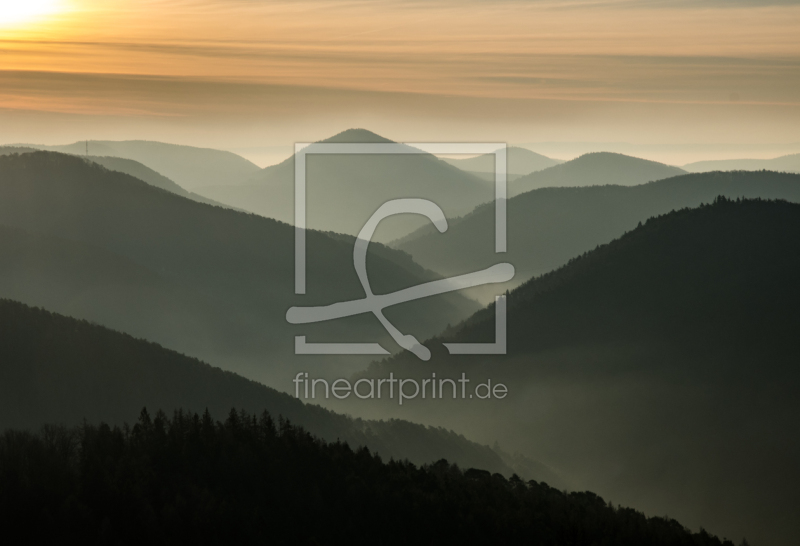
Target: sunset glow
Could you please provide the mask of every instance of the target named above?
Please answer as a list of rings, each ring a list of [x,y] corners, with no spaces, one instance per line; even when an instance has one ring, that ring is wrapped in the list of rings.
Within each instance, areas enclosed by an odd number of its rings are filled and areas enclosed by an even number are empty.
[[[58,0],[0,0],[0,27],[5,27],[23,25],[59,11],[62,6]]]
[[[800,546],[800,68],[800,0],[0,0],[0,520],[5,535],[34,544],[196,544],[606,546]]]
[[[0,111],[31,119],[22,128],[35,134],[34,126],[50,114],[88,116],[87,123],[98,124],[104,118],[170,120],[176,135],[195,135],[193,130],[178,129],[179,120],[209,120],[235,131],[243,123],[266,141],[314,139],[351,124],[368,125],[401,139],[453,138],[440,129],[448,127],[461,138],[508,139],[517,142],[585,139],[588,130],[601,140],[683,140],[688,133],[701,142],[748,139],[760,142],[797,142],[800,123],[800,5],[794,2],[642,1],[619,0],[562,2],[509,0],[498,2],[318,1],[268,2],[204,0],[123,2],[104,0],[51,1],[3,2],[0,17]]]

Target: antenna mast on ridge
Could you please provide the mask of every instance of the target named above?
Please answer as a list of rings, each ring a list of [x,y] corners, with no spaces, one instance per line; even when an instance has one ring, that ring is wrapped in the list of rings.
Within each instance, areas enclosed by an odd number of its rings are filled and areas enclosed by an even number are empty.
[[[86,140],[86,156],[90,155],[89,154],[88,151],[89,153],[88,144],[88,140]]]

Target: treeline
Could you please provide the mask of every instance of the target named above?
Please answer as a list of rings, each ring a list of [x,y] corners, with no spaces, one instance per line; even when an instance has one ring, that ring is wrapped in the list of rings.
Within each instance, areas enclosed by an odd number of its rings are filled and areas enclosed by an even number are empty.
[[[356,419],[312,404],[305,404],[295,397],[143,340],[119,332],[0,298],[0,429],[38,429],[43,422],[76,425],[85,420],[119,425],[136,419],[143,406],[163,408],[169,413],[178,408],[193,412],[209,409],[212,414],[223,415],[233,406],[251,411],[266,411],[286,417],[322,439],[334,441],[338,438],[354,446],[365,446],[387,458],[406,459],[421,465],[444,457],[465,466],[479,467],[509,476],[514,472],[560,486],[559,478],[545,468],[533,468],[519,461],[503,462],[499,453],[451,431],[395,419],[384,421]],[[4,242],[0,227],[0,248]]]
[[[144,409],[136,425],[111,428],[104,424],[70,428],[47,426],[38,434],[8,430],[0,439],[0,517],[5,535],[24,537],[31,543],[132,544],[462,544],[609,545],[620,546],[677,545],[732,545],[704,532],[692,533],[672,519],[648,518],[632,509],[615,507],[592,493],[563,493],[545,484],[472,469],[464,471],[444,460],[423,468],[401,461],[385,462],[365,448],[354,451],[345,442],[325,443],[283,419],[274,420],[266,411],[260,418],[232,409],[225,422],[215,422],[207,411],[202,415],[177,412],[170,419],[160,411],[153,419]]]
[[[519,353],[556,346],[632,341],[641,344],[645,341],[687,354],[687,344],[692,350],[709,352],[730,351],[730,362],[742,361],[742,352],[762,354],[765,349],[776,361],[795,357],[796,344],[788,343],[800,320],[795,302],[800,302],[800,291],[795,280],[800,267],[800,205],[782,200],[728,198],[720,194],[710,203],[694,208],[682,208],[651,217],[618,239],[573,257],[566,265],[530,280],[508,294],[510,351]],[[494,339],[494,305],[490,305],[451,330],[444,341],[453,342]],[[402,354],[394,359],[413,360]]]

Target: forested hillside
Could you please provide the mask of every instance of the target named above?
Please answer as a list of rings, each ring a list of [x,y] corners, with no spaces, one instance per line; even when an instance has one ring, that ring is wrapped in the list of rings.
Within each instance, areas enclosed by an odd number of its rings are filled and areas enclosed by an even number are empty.
[[[800,429],[800,342],[800,205],[782,201],[716,199],[714,204],[673,212],[648,220],[618,239],[574,259],[566,266],[530,281],[508,295],[507,356],[448,356],[441,342],[491,342],[496,335],[493,305],[426,344],[435,355],[427,364],[406,353],[374,365],[369,375],[384,378],[390,370],[400,377],[459,377],[464,371],[474,385],[487,379],[508,385],[509,395],[503,400],[411,400],[402,406],[405,417],[452,427],[482,441],[499,440],[574,478],[580,486],[658,514],[669,513],[686,522],[734,537],[746,533],[758,543],[792,546],[800,532],[796,515],[800,509],[795,485],[799,483],[800,437],[786,432]],[[388,415],[398,414],[397,404],[376,404],[373,411]],[[791,180],[795,176],[766,173],[773,178]]]
[[[419,464],[445,457],[462,465],[474,466],[510,475],[512,468],[505,464],[498,453],[444,429],[427,427],[399,420],[379,421],[356,420],[301,402],[297,398],[150,343],[85,322],[67,318],[7,300],[0,300],[0,410],[0,429],[9,427],[37,429],[44,423],[79,424],[85,419],[116,424],[134,420],[143,406],[171,411],[180,408],[195,412],[209,410],[215,414],[224,414],[233,406],[253,412],[267,411],[291,420],[324,439],[345,441],[354,446],[366,446],[387,458],[408,459]],[[535,477],[553,482],[552,475],[541,471]]]
[[[516,267],[516,278],[499,290],[496,285],[467,292],[487,303],[507,288],[514,288],[532,277],[544,274],[567,263],[570,259],[611,241],[651,217],[685,207],[695,207],[712,201],[718,195],[747,198],[784,199],[800,202],[800,175],[769,172],[714,172],[680,176],[631,187],[615,185],[579,188],[543,188],[509,199],[507,207],[508,226],[507,230],[508,252],[501,254],[494,253],[494,207],[490,205],[479,207],[464,218],[451,222],[449,230],[442,235],[431,226],[397,243],[397,248],[408,252],[422,266],[449,276],[486,268],[500,261],[508,261]]]
[[[39,436],[7,430],[0,440],[0,521],[6,534],[21,536],[38,543],[125,544],[538,544],[589,546],[734,546],[704,532],[692,533],[670,518],[648,518],[635,510],[611,505],[592,493],[564,493],[534,481],[525,482],[515,475],[511,479],[479,469],[463,470],[445,460],[420,468],[406,462],[383,460],[366,449],[353,450],[346,443],[325,443],[286,422],[264,413],[259,417],[232,410],[224,422],[215,422],[209,414],[178,413],[171,418],[159,413],[153,418],[144,410],[134,427],[112,428],[104,424],[73,429],[46,427]]]
[[[219,206],[223,205],[189,191],[180,186],[167,177],[139,162],[129,159],[107,156],[88,156],[84,158],[112,170],[128,174],[153,186],[157,187],[198,202]]]
[[[375,318],[363,316],[330,323],[294,327],[286,323],[285,312],[291,305],[311,305],[361,298],[365,295],[353,268],[353,244],[312,230],[307,233],[307,296],[294,296],[294,227],[273,220],[192,201],[77,157],[47,151],[0,157],[0,223],[38,236],[18,236],[14,245],[0,249],[0,270],[26,270],[16,276],[15,284],[0,285],[0,297],[17,297],[23,293],[33,297],[24,301],[38,305],[50,305],[42,296],[49,294],[58,299],[53,287],[68,285],[79,302],[63,294],[57,310],[123,330],[133,323],[140,325],[130,333],[158,341],[167,346],[263,381],[280,381],[288,389],[295,334],[308,335],[310,340],[329,341],[356,338],[384,342],[390,351],[397,348]],[[404,330],[424,339],[477,310],[477,305],[457,293],[396,306],[387,313]],[[405,254],[387,249],[369,254],[368,265],[376,294],[422,283]],[[126,283],[117,284],[126,262],[133,273],[145,271],[159,288],[133,302]],[[337,360],[350,371],[368,362],[364,357]],[[93,264],[118,262],[109,278],[101,276],[108,268],[93,270]],[[322,373],[335,374],[337,361],[327,360]],[[93,287],[84,282],[80,291],[81,275],[98,280]],[[170,319],[167,305],[176,302],[175,315]],[[64,268],[51,266],[58,260],[65,260]],[[39,245],[26,250],[25,241]],[[15,261],[26,255],[39,257]],[[164,290],[173,292],[164,298]]]

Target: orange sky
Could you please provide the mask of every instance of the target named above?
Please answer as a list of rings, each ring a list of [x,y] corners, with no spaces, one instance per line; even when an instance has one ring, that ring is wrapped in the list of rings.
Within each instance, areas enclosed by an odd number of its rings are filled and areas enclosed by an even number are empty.
[[[728,143],[747,156],[747,143],[760,155],[800,141],[800,3],[710,0],[594,1],[364,1],[164,0],[31,0],[42,12],[9,23],[2,7],[22,4],[0,1],[0,142],[62,142],[84,138],[148,138],[224,147],[267,146],[321,138],[350,126],[363,126],[402,140],[459,139],[528,142],[621,142],[682,145]]]

